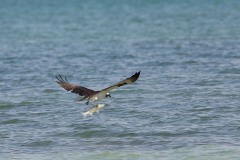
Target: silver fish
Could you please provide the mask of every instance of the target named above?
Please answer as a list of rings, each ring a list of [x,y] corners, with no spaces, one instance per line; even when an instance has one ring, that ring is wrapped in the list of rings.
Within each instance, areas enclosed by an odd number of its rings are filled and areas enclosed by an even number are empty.
[[[99,112],[99,110],[105,106],[105,104],[98,104],[96,105],[95,105],[87,111],[82,113],[83,116],[85,117],[89,115],[91,115],[91,117],[94,112],[100,113]]]

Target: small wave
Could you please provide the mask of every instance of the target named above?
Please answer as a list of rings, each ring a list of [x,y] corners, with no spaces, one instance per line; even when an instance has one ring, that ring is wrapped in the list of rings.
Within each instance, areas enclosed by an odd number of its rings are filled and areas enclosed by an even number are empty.
[[[32,105],[33,102],[27,101],[23,101],[18,104],[21,106],[28,106]]]
[[[91,130],[87,131],[79,133],[75,133],[74,136],[75,137],[87,138],[91,138],[98,137],[98,138],[101,137],[107,137],[112,133],[108,133],[110,132],[106,130]]]
[[[0,110],[3,109],[11,109],[18,106],[30,106],[35,103],[37,102],[29,101],[21,101],[19,102],[0,102]]]
[[[0,102],[0,110],[3,109],[9,109],[15,107],[15,104],[10,102]]]
[[[163,66],[163,67],[175,65],[175,63],[170,61],[161,62],[157,61],[149,61],[151,62],[146,62],[141,65],[146,66]]]
[[[42,91],[45,93],[53,93],[57,92],[57,90],[51,89],[46,89]]]
[[[14,118],[16,119],[4,120],[6,121],[1,121],[0,124],[16,124],[28,122],[26,120],[22,120],[18,119]]]
[[[240,68],[228,68],[227,69],[223,69],[223,70],[219,72],[222,74],[240,74]]]
[[[43,147],[51,145],[55,144],[54,143],[54,141],[50,140],[44,140],[42,141],[38,140],[40,141],[35,141],[28,143],[23,144],[23,146],[28,147]]]

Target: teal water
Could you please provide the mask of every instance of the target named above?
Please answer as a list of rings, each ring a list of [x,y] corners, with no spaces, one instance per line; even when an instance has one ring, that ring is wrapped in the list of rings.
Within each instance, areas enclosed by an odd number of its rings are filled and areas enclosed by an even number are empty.
[[[0,0],[0,145],[0,159],[34,159],[38,160],[49,159],[176,159],[240,159],[240,108],[239,104],[240,94],[240,25],[239,13],[240,4],[239,0],[208,0],[198,1],[190,0],[182,1],[174,0],[164,1],[148,0],[117,1],[105,0],[101,1],[93,0],[88,1],[80,0],[55,0],[51,1],[43,0]],[[132,75],[141,69],[141,75],[138,81],[132,85],[128,85],[111,92],[112,97],[101,102],[107,104],[98,114],[85,118],[80,114],[92,106],[74,102],[78,97],[61,89],[56,83],[55,75],[60,74],[67,76],[69,81],[97,90],[101,89]]]

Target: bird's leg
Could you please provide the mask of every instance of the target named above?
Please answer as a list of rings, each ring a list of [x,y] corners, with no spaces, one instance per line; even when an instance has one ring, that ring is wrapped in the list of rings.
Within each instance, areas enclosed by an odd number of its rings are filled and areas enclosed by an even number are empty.
[[[86,99],[86,97],[81,98],[74,101],[82,101]]]
[[[84,104],[88,105],[89,104],[89,100]]]

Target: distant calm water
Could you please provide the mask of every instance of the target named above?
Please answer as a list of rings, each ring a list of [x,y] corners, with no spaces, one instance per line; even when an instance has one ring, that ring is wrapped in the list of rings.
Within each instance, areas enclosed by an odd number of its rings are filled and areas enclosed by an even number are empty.
[[[212,159],[219,160],[240,159],[240,18],[240,0],[203,0],[199,1],[189,0],[182,1],[176,0],[130,0],[101,0],[67,0],[0,0],[0,150],[0,159],[4,160],[17,159],[41,160],[56,159],[161,159]],[[131,75],[140,69],[142,74],[137,82],[132,85],[128,85],[111,92],[112,97],[101,102],[106,104],[99,114],[95,114],[91,117],[84,118],[81,114],[92,106],[74,102],[79,97],[65,91],[56,84],[54,75],[61,74],[67,76],[69,81],[87,87],[98,90],[108,86]]]

